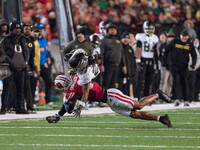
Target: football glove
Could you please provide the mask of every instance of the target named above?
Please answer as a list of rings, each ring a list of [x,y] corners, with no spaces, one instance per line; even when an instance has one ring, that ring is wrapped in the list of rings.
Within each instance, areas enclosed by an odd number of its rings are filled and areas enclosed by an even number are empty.
[[[73,110],[73,114],[75,118],[80,118],[81,111],[80,108],[75,109]]]
[[[195,69],[195,65],[191,64],[193,65],[190,65],[190,68]]]
[[[52,116],[47,116],[46,119],[48,122],[49,123],[56,123],[60,120],[60,116],[57,115],[59,114],[56,114]]]

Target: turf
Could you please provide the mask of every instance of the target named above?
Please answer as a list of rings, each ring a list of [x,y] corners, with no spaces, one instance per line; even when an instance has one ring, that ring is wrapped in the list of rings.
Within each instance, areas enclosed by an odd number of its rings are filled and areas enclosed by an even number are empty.
[[[64,117],[56,124],[48,124],[45,119],[34,119],[12,120],[5,120],[0,122],[0,150],[61,150],[65,149],[72,150],[131,150],[151,150],[155,149],[159,150],[162,149],[167,150],[196,149],[200,149],[200,110],[196,109],[185,110],[176,110],[165,112],[150,112],[157,115],[161,115],[168,113],[172,122],[173,128],[169,128],[158,122],[141,120],[128,118],[120,115],[83,116],[79,119],[71,117]]]

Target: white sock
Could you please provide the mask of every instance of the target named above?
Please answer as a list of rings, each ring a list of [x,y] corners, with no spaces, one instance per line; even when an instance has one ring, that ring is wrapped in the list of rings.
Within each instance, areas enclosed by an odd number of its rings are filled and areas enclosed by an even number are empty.
[[[160,117],[159,115],[157,118],[157,121],[159,121]]]
[[[156,93],[158,96],[159,99],[159,94]]]

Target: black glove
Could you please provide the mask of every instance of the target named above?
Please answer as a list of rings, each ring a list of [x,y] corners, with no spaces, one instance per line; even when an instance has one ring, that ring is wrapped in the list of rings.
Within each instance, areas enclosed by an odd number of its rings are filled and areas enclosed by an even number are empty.
[[[190,68],[195,69],[195,65],[191,64],[193,65],[190,65]]]
[[[80,118],[81,111],[79,107],[78,109],[74,109],[73,112],[73,114],[75,118]]]
[[[137,69],[135,69],[139,72],[141,72],[143,69],[143,63],[136,63],[136,65]]]

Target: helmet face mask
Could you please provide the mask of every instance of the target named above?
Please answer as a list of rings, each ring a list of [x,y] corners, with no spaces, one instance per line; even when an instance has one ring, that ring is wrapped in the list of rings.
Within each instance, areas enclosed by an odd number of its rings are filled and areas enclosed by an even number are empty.
[[[99,47],[101,42],[99,37],[96,35],[91,35],[90,38],[91,45],[95,48]]]
[[[55,87],[59,90],[63,92],[66,92],[68,88],[72,85],[73,81],[70,76],[60,75],[58,75],[55,79],[54,81]]]
[[[155,27],[152,22],[146,21],[145,21],[143,25],[143,30],[146,35],[149,35],[154,33],[155,31]]]

